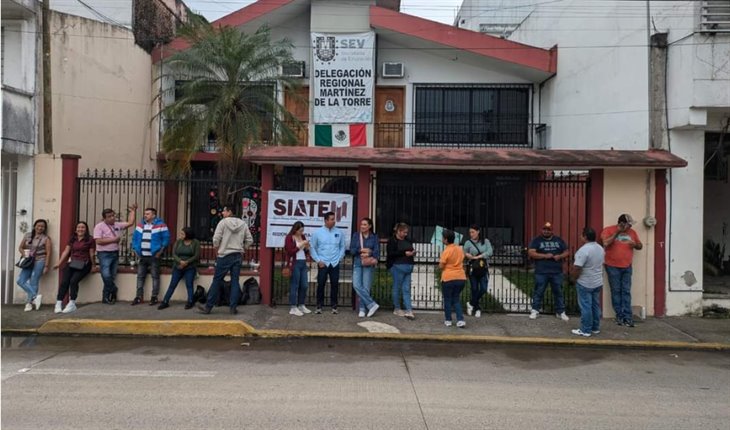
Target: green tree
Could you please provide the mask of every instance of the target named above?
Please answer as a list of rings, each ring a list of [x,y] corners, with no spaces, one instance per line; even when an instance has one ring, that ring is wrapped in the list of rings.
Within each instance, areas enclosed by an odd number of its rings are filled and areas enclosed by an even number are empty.
[[[190,172],[190,161],[210,135],[215,138],[218,152],[218,176],[221,187],[220,196],[226,201],[234,200],[236,191],[232,186],[234,181],[246,175],[246,164],[243,158],[246,148],[266,144],[294,144],[297,139],[296,133],[302,125],[279,103],[277,93],[289,90],[293,96],[297,82],[281,74],[281,65],[293,61],[291,53],[293,46],[289,40],[272,41],[269,27],[264,26],[249,35],[232,26],[214,26],[198,16],[192,15],[188,24],[180,28],[179,35],[190,45],[187,49],[176,52],[164,65],[166,73],[161,76],[175,79],[175,101],[164,107],[161,113],[166,125],[161,146],[167,156],[166,171],[173,176]]]

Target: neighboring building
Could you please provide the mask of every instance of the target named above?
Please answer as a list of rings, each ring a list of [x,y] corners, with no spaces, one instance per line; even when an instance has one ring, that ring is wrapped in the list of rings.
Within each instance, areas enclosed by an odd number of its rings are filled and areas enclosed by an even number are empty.
[[[516,28],[527,18],[535,4],[535,0],[463,0],[455,19],[454,25],[459,28],[466,29],[507,39]]]
[[[730,104],[730,1],[654,1],[642,2],[569,0],[558,2],[528,2],[519,5],[520,24],[509,35],[510,40],[547,48],[557,45],[561,53],[557,75],[540,85],[541,122],[546,123],[546,146],[551,149],[667,150],[688,161],[687,167],[670,171],[666,177],[668,223],[664,228],[667,242],[656,243],[667,264],[654,269],[666,273],[666,312],[671,315],[701,312],[703,288],[716,279],[703,276],[703,245],[708,239],[727,247],[722,260],[730,258],[730,189],[728,179]],[[464,0],[459,26],[476,30],[482,25],[499,24],[514,10],[501,0]],[[650,221],[652,198],[648,195],[631,206],[606,206],[606,223],[612,222],[619,213],[629,211],[638,219]],[[648,173],[645,178],[635,177],[635,181],[650,181]],[[641,284],[640,277],[634,276],[634,285]]]
[[[298,147],[263,146],[249,149],[245,158],[262,166],[262,235],[266,235],[267,190],[341,192],[355,195],[357,218],[371,215],[382,238],[387,237],[396,221],[407,221],[420,250],[413,299],[418,308],[439,308],[438,291],[434,285],[432,237],[438,226],[448,226],[464,232],[472,222],[485,226],[496,249],[491,292],[504,311],[527,311],[529,303],[523,249],[547,219],[575,250],[582,226],[615,223],[614,211],[628,211],[638,218],[654,214],[660,229],[638,227],[648,247],[637,257],[635,271],[638,280],[636,303],[651,315],[664,315],[666,307],[663,277],[654,268],[666,263],[664,251],[653,246],[666,231],[665,170],[685,166],[687,162],[665,150],[649,150],[644,134],[631,123],[602,130],[607,137],[623,126],[628,133],[638,133],[627,146],[595,145],[602,135],[587,133],[585,121],[574,117],[560,122],[555,108],[565,109],[555,94],[546,95],[558,80],[576,79],[570,71],[562,72],[562,57],[570,64],[576,51],[545,43],[529,45],[460,29],[400,13],[400,1],[261,0],[215,22],[251,32],[265,24],[272,28],[273,39],[287,38],[293,42],[297,65],[286,72],[301,77],[302,93],[310,103],[302,105],[284,93],[283,102],[305,125]],[[261,270],[261,284],[265,301],[280,302],[287,287],[269,270]],[[216,162],[215,141],[202,143],[195,164]],[[155,54],[156,62],[186,46],[177,39]],[[261,267],[273,267],[277,250],[261,248]],[[591,94],[559,94],[586,102],[579,112],[590,113]],[[336,78],[353,74],[364,79],[343,84]],[[568,181],[553,172],[572,171],[579,174]],[[332,105],[358,107],[354,109],[331,109]],[[164,82],[162,87],[171,89],[175,82]],[[341,304],[348,303],[349,296],[342,296]]]

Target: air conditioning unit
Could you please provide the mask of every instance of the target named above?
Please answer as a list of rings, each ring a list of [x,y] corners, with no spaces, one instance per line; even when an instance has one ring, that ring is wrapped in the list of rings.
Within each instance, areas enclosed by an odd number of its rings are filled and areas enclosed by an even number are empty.
[[[384,62],[382,65],[382,72],[381,76],[384,78],[404,78],[404,64],[399,62]]]
[[[305,78],[305,61],[297,61],[293,62],[286,63],[282,65],[282,75],[290,77],[301,78]]]

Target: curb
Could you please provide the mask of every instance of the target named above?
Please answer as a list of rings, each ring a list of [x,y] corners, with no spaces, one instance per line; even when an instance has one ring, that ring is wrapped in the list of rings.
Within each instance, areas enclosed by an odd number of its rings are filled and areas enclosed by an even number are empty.
[[[98,320],[91,319],[55,319],[47,322],[37,329],[23,329],[3,328],[1,333],[24,335],[36,334],[49,335],[102,335],[168,337],[244,337],[248,336],[262,338],[316,338],[408,341],[430,341],[434,342],[517,345],[559,346],[649,349],[694,350],[699,351],[730,351],[730,343],[633,340],[621,340],[570,338],[516,337],[480,335],[463,335],[412,333],[386,333],[280,330],[256,329],[246,322],[239,320]]]
[[[69,335],[87,334],[94,335],[124,335],[174,337],[178,336],[199,337],[242,337],[253,334],[254,330],[252,326],[240,320],[221,320],[215,321],[193,320],[101,320],[79,319],[57,319],[46,322],[37,330],[37,334]]]
[[[694,350],[699,351],[730,351],[730,343],[694,342],[666,341],[622,340],[572,339],[535,337],[518,337],[467,335],[408,334],[400,333],[372,333],[350,332],[327,332],[276,330],[254,330],[252,336],[266,338],[308,337],[313,338],[364,339],[419,341],[429,341],[451,343],[461,342],[468,343],[552,346],[599,347],[650,349]]]

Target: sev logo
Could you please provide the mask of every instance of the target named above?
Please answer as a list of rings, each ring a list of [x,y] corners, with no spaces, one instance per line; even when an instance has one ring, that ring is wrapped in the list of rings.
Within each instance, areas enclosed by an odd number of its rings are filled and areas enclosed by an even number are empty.
[[[320,61],[325,62],[331,62],[334,58],[336,54],[336,49],[335,47],[336,41],[334,36],[317,36],[315,42],[315,47],[314,54]]]

